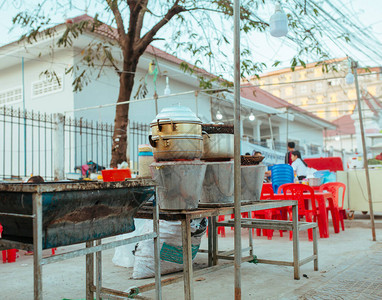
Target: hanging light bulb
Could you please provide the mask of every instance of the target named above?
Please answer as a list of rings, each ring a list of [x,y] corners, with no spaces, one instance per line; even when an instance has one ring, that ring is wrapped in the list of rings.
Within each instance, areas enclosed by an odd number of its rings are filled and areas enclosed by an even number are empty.
[[[285,36],[288,32],[288,20],[286,15],[282,9],[279,1],[275,6],[275,12],[271,17],[269,22],[270,30],[270,34],[275,37],[281,37]]]
[[[346,84],[353,84],[354,82],[354,76],[350,70],[349,71],[347,75],[346,74],[345,80]]]
[[[218,120],[222,120],[223,116],[220,112],[219,109],[216,114],[216,119]]]
[[[169,79],[166,75],[166,86],[164,90],[164,95],[170,95],[171,93],[171,91],[169,85]]]
[[[256,118],[253,113],[252,111],[250,115],[249,114],[249,119],[250,121],[254,121]]]

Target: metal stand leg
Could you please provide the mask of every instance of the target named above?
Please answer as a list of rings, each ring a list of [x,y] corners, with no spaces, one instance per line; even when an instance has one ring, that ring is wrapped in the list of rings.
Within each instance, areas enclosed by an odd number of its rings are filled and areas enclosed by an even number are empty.
[[[212,225],[211,229],[212,241],[212,263],[213,265],[217,265],[218,263],[218,232],[216,224],[217,218],[216,216],[212,217]]]
[[[293,254],[294,274],[294,279],[300,280],[300,275],[299,256],[300,258],[299,251],[299,241],[298,220],[298,206],[293,204],[292,208],[293,236]]]
[[[97,253],[96,251],[96,300],[100,300],[101,298],[102,280],[102,251],[98,251]],[[102,242],[100,238],[99,240],[96,240],[96,246],[102,245],[101,244]]]
[[[93,300],[94,298],[94,293],[92,289],[94,285],[94,253],[92,253],[86,255],[86,300]],[[92,246],[94,245],[93,241],[89,241],[91,242],[86,242],[86,248],[94,247]]]
[[[213,264],[213,249],[212,251],[213,245],[212,245],[213,243],[212,238],[213,234],[212,221],[212,217],[208,217],[208,267],[211,267]]]
[[[249,230],[249,248],[250,248],[249,252],[250,256],[253,256],[253,237],[252,228],[247,229]]]
[[[191,235],[190,220],[191,219],[187,218],[181,221],[182,231],[183,258],[183,263],[184,271],[183,269],[184,283],[184,300],[194,300],[193,289],[193,272],[192,263],[191,240]]]
[[[313,255],[316,255],[316,258],[314,260],[314,270],[317,271],[318,271],[318,251],[317,234],[317,227],[313,228]]]
[[[154,248],[155,270],[155,278],[156,298],[157,300],[161,300],[162,299],[161,286],[161,280],[160,259],[160,238],[159,233],[160,235],[159,228],[159,208],[156,199],[153,205],[154,212],[153,210],[153,228],[154,232],[158,235],[154,239]]]
[[[42,194],[33,194],[33,211],[34,215],[33,222],[33,248],[34,254],[33,252],[34,268],[34,300],[42,300],[42,240]]]

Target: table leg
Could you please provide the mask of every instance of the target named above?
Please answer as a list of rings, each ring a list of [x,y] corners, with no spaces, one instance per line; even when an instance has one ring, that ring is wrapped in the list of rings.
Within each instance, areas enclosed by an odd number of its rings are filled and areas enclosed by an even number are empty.
[[[213,262],[212,263],[213,265],[217,265],[218,263],[218,230],[216,225],[217,217],[213,216],[215,217],[212,217],[212,239],[212,258]]]
[[[193,289],[193,273],[192,262],[191,239],[191,235],[190,220],[187,216],[186,219],[181,221],[182,231],[182,235],[183,257],[183,265],[184,271],[183,269],[184,285],[184,300],[194,300]]]
[[[314,228],[313,229],[313,255],[316,255],[316,258],[314,260],[314,271],[318,271],[318,251],[317,234],[317,227],[316,227]]]
[[[332,197],[328,198],[329,204],[329,208],[331,212],[333,225],[335,234],[336,233],[339,233],[339,215],[338,208],[335,207],[333,201]]]
[[[213,235],[212,222],[212,217],[208,217],[208,233],[209,231],[208,238],[208,265],[210,268],[213,264],[213,244],[212,246],[213,241],[212,237]]]
[[[42,240],[42,194],[33,194],[33,211],[34,215],[33,222],[33,248],[34,254],[33,252],[34,270],[34,300],[42,300]]]
[[[161,286],[161,280],[160,259],[160,242],[159,221],[159,207],[156,198],[155,201],[153,205],[154,209],[153,214],[153,229],[156,234],[157,232],[157,236],[158,237],[154,238],[154,248],[155,270],[155,282],[156,296],[156,300],[160,300],[162,299]]]
[[[102,281],[102,251],[98,251],[97,253],[96,251],[96,300],[100,300],[101,298]],[[101,244],[101,239],[97,240],[96,241],[96,246],[102,245]]]
[[[318,221],[320,233],[320,238],[329,238],[328,218],[326,208],[326,201],[324,197],[325,196],[317,196],[318,201],[320,218]]]
[[[93,300],[94,298],[94,292],[92,292],[92,289],[94,285],[94,253],[92,253],[86,255],[86,300]],[[93,241],[89,241],[91,242],[86,242],[86,248],[94,247],[92,246],[94,245]]]
[[[293,254],[294,274],[294,279],[300,280],[300,271],[299,260],[300,256],[299,251],[299,241],[298,220],[298,208],[297,204],[292,206],[292,211],[293,241]]]

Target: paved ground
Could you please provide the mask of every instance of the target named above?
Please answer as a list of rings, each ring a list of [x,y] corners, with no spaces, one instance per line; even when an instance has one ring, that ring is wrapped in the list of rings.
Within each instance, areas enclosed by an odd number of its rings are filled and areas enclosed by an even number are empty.
[[[331,226],[330,239],[319,239],[319,272],[314,272],[312,263],[305,264],[301,270],[306,276],[297,281],[293,279],[293,269],[289,267],[244,263],[242,267],[242,299],[382,299],[382,230],[382,215],[376,215],[377,235],[377,242],[373,242],[371,231],[368,227],[369,222],[363,215],[358,215],[355,220],[347,222],[345,231],[335,235]],[[85,259],[81,257],[49,265],[43,266],[43,281],[44,299],[80,299],[85,297]],[[0,299],[33,299],[33,264],[32,257],[24,255],[24,251],[20,251],[20,256],[15,263],[0,264]],[[194,285],[195,299],[233,299],[234,283],[234,271],[232,266],[214,273],[208,274],[198,278]],[[111,261],[115,250],[107,250],[103,255],[104,286],[125,291],[132,286],[140,286],[153,280],[131,280],[132,270],[115,266]],[[275,236],[271,242],[263,237],[255,237],[255,253],[259,258],[278,259],[292,259],[292,244],[286,234],[282,239],[275,232]],[[163,287],[163,299],[183,299],[183,282]],[[227,237],[219,239],[220,250],[231,249],[233,245],[233,233],[227,228]],[[302,232],[300,236],[302,257],[311,253],[312,243],[308,241],[306,233]],[[207,258],[206,254],[198,254],[196,260],[195,267],[204,266]],[[154,292],[147,292],[141,295],[149,299],[154,299]],[[59,248],[58,253],[68,251],[72,246]],[[243,247],[246,243],[247,231],[243,231]],[[206,247],[207,241],[204,237],[202,247]]]

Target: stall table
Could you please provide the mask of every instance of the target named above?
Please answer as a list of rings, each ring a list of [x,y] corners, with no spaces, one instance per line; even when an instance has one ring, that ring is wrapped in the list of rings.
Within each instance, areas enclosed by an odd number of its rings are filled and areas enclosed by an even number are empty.
[[[199,208],[195,210],[184,210],[180,211],[160,210],[159,219],[169,221],[181,221],[182,233],[183,259],[183,276],[176,276],[162,281],[162,285],[170,284],[178,281],[183,278],[184,284],[184,298],[187,300],[194,299],[193,282],[194,275],[198,276],[233,265],[233,263],[229,263],[221,265],[217,265],[218,258],[223,258],[227,259],[227,256],[232,255],[234,251],[222,253],[218,252],[217,233],[217,226],[221,224],[216,222],[217,217],[221,215],[230,215],[234,213],[234,208],[232,203],[219,205],[213,204],[199,204]],[[209,220],[208,251],[208,268],[193,272],[192,262],[191,239],[191,232],[190,221],[193,219],[202,218],[206,216]],[[247,212],[292,206],[294,215],[297,216],[297,202],[293,200],[274,201],[244,202],[242,200],[241,212]],[[300,264],[299,243],[297,231],[299,225],[298,219],[296,216],[289,225],[288,229],[296,232],[293,236],[293,263],[284,265],[291,265],[295,267],[294,275],[297,280],[300,276],[299,271]],[[136,215],[137,218],[151,219],[152,215],[151,207],[145,206],[140,209]],[[250,255],[242,258],[242,262],[247,262],[253,260],[252,251],[252,236],[250,233],[250,248]],[[137,288],[140,292],[145,292],[155,287],[151,284]],[[315,270],[318,269],[317,262],[317,245],[314,245],[315,249],[315,253],[310,260],[305,261],[315,260]],[[240,224],[242,228],[253,227],[257,225],[250,225],[248,221],[244,221]],[[285,221],[272,220],[276,223],[270,226],[277,226]],[[316,224],[312,223],[309,228],[316,227]],[[230,225],[226,224],[222,226],[233,226],[230,222]],[[248,220],[252,222],[257,220]],[[233,260],[233,256],[229,259]]]
[[[48,264],[80,256],[86,255],[86,300],[93,300],[95,291],[97,300],[106,294],[128,294],[118,291],[102,288],[102,250],[110,249],[127,244],[149,239],[154,239],[156,270],[156,298],[161,300],[159,252],[158,213],[158,204],[154,205],[151,217],[154,221],[154,231],[146,234],[103,244],[100,239],[134,231],[134,215],[141,205],[155,195],[155,182],[151,180],[135,179],[123,182],[49,182],[36,184],[6,183],[0,184],[0,216],[4,229],[3,235],[0,241],[0,250],[15,249],[29,250],[33,251],[34,299],[42,300],[42,266]],[[84,242],[87,246],[80,249],[42,258],[42,250],[60,246],[76,244]],[[94,278],[94,266],[96,270],[96,278]],[[96,260],[94,264],[94,253],[96,253]]]

